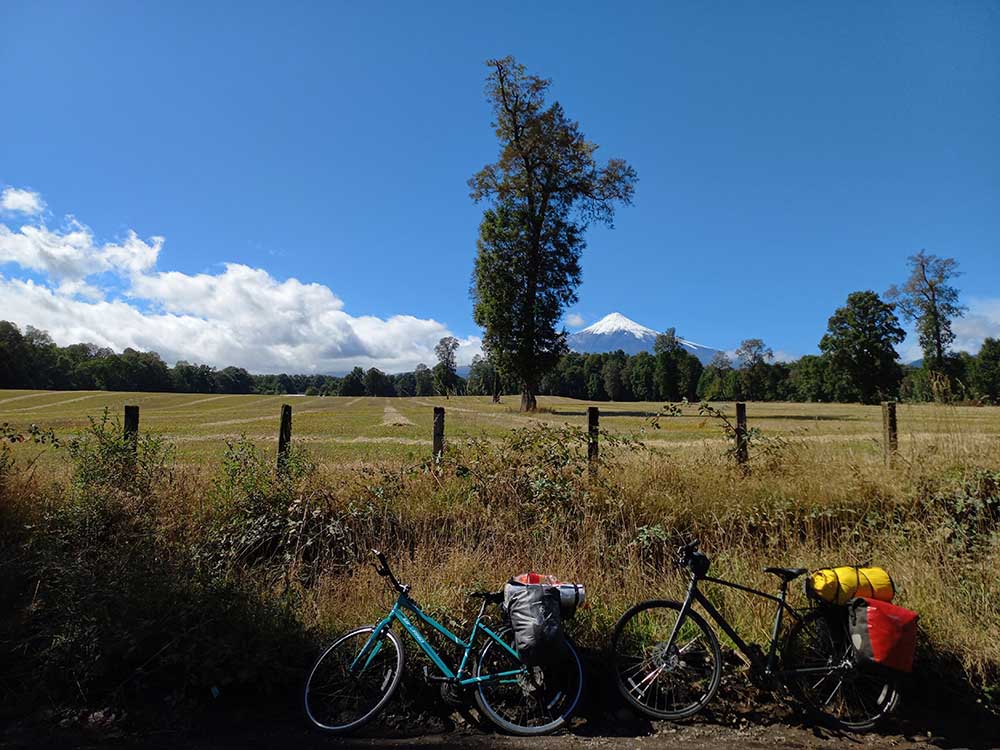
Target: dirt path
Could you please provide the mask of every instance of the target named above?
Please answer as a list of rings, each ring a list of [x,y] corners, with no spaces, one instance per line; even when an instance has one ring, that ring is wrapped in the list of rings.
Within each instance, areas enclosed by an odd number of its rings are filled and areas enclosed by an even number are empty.
[[[49,391],[42,391],[40,392],[27,394],[14,397],[4,398],[6,399],[0,399],[0,404],[7,403],[24,399],[33,398],[49,394]]]
[[[99,394],[90,394],[61,401],[43,404],[34,406],[11,410],[14,412],[23,412],[60,406],[92,398]]]
[[[365,436],[347,437],[312,435],[297,435],[292,438],[294,443],[325,444],[394,444],[419,446],[432,444],[432,440],[391,436]],[[213,443],[239,440],[242,436],[238,433],[219,433],[204,435],[176,435],[164,432],[163,437],[173,443],[200,443],[204,442]],[[273,435],[253,435],[252,440],[256,443],[276,443],[279,437]]]
[[[666,723],[644,727],[626,726],[620,735],[588,732],[586,726],[575,728],[573,732],[538,738],[516,738],[470,728],[453,729],[419,734],[384,735],[375,730],[350,738],[329,737],[288,722],[272,723],[247,716],[247,720],[225,729],[218,727],[208,731],[163,731],[141,736],[116,733],[112,736],[59,729],[44,735],[36,731],[10,730],[0,735],[0,750],[30,748],[66,748],[93,749],[104,748],[166,750],[182,747],[194,750],[262,750],[266,748],[295,748],[299,750],[327,750],[331,748],[398,750],[405,748],[435,748],[439,750],[465,750],[473,748],[508,748],[512,750],[712,750],[743,748],[749,750],[840,750],[844,748],[875,750],[906,748],[997,748],[1000,744],[988,737],[954,738],[917,733],[841,735],[813,727],[788,726],[779,724],[730,727],[707,723],[677,725]]]
[[[182,408],[186,408],[229,397],[234,394],[223,394],[177,404],[161,407],[155,411],[159,412]]]
[[[272,414],[254,417],[234,419],[203,423],[203,427],[225,426],[239,424],[245,424],[262,421],[275,420],[276,416]],[[325,405],[312,408],[301,408],[294,411],[294,415],[300,416],[304,414],[326,413],[330,413],[337,410]]]

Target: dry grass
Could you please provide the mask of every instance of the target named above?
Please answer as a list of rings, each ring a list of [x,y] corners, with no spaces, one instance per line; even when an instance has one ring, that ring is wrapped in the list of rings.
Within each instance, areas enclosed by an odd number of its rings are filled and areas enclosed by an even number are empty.
[[[551,427],[561,419],[576,424],[585,419],[585,403],[549,404],[553,411],[531,419],[473,399],[441,401],[449,410],[450,447],[440,467],[421,462],[426,446],[401,446],[416,451],[414,460],[365,461],[361,455],[331,462],[320,441],[301,440],[307,454],[320,460],[312,469],[299,455],[300,471],[288,481],[273,477],[271,456],[232,452],[225,458],[193,464],[185,442],[168,480],[153,486],[143,508],[157,519],[154,544],[211,564],[212,574],[247,583],[265,602],[286,608],[299,627],[319,641],[339,630],[377,619],[391,604],[391,594],[366,563],[369,548],[383,549],[424,608],[461,628],[474,611],[464,595],[475,588],[499,587],[509,575],[531,569],[585,582],[592,603],[572,624],[576,637],[590,646],[603,646],[617,616],[640,598],[681,596],[684,581],[670,565],[673,549],[685,538],[700,537],[717,575],[771,591],[775,581],[760,571],[766,565],[882,564],[895,576],[900,603],[921,612],[923,676],[969,686],[994,701],[1000,672],[1000,586],[995,572],[1000,561],[1000,440],[996,439],[999,410],[901,407],[902,452],[893,469],[886,469],[876,442],[879,412],[859,406],[750,405],[751,421],[772,439],[756,443],[748,476],[731,465],[717,424],[691,413],[665,420],[657,431],[643,417],[630,414],[604,419],[601,425],[638,424],[646,446],[605,437],[599,476],[588,478],[581,430]],[[415,425],[382,426],[386,401],[317,399],[366,426],[328,438],[420,440],[430,433],[430,408],[404,399],[391,404]],[[28,521],[45,533],[40,508],[59,508],[72,493],[62,485],[41,484],[15,467],[7,473],[8,530]],[[766,640],[771,611],[741,594],[719,589],[710,595],[743,634]],[[295,421],[296,436],[313,435],[328,406]],[[253,413],[225,408],[229,396],[203,405],[221,409],[220,419],[253,419]],[[185,413],[179,397],[165,396],[164,410]],[[31,456],[30,446],[17,446],[19,467]],[[38,400],[30,396],[0,407],[21,407]],[[109,546],[115,540],[94,538],[88,544]],[[635,411],[635,405],[611,405],[621,411]],[[95,407],[97,398],[71,404]],[[799,589],[793,603],[806,605]]]
[[[1000,505],[1000,445],[973,448],[961,437],[910,448],[894,469],[887,470],[877,455],[845,453],[841,445],[795,440],[759,460],[749,477],[734,469],[715,445],[686,446],[671,452],[622,450],[593,485],[580,478],[568,497],[550,487],[527,499],[511,482],[478,479],[440,478],[428,473],[405,476],[384,499],[379,512],[395,520],[364,542],[390,551],[402,578],[413,584],[415,595],[434,612],[471,612],[463,592],[481,586],[499,586],[507,575],[531,568],[586,582],[594,603],[575,623],[578,638],[600,647],[617,616],[635,601],[654,596],[680,597],[685,582],[670,566],[671,551],[684,537],[697,536],[712,559],[715,574],[772,591],[776,580],[760,572],[765,565],[821,566],[872,562],[887,567],[897,581],[900,602],[921,612],[925,670],[950,670],[946,677],[993,689],[1000,664],[1000,590],[995,573],[998,562],[997,509]],[[330,631],[379,617],[391,597],[371,571],[362,566],[322,581],[308,596],[311,621]],[[767,604],[721,588],[712,594],[723,610],[747,635],[766,640],[772,615]],[[459,452],[450,458],[458,466],[476,465],[477,460]],[[799,589],[792,594],[796,604],[807,604]],[[515,461],[507,462],[510,475],[520,473]],[[965,674],[953,673],[956,662]]]
[[[433,406],[443,406],[447,411],[446,438],[456,443],[471,438],[501,439],[513,429],[537,424],[585,427],[587,406],[598,405],[601,411],[601,428],[613,434],[637,436],[656,451],[697,451],[707,445],[712,451],[724,445],[717,424],[698,415],[697,407],[685,407],[682,416],[660,420],[661,429],[654,428],[651,417],[662,409],[662,403],[605,403],[579,401],[558,397],[541,397],[539,414],[518,414],[513,396],[496,405],[487,397],[385,399],[333,397],[86,392],[0,391],[0,421],[22,430],[33,422],[67,436],[87,427],[88,419],[106,408],[113,414],[121,414],[125,403],[141,406],[141,429],[177,444],[177,459],[181,464],[215,466],[222,459],[227,441],[243,434],[268,447],[276,443],[281,403],[293,406],[293,438],[307,444],[318,463],[334,466],[364,462],[414,463],[430,454]],[[880,407],[842,404],[751,403],[748,408],[750,424],[770,435],[779,435],[803,444],[818,443],[829,447],[840,462],[878,460],[881,431]],[[1000,407],[950,407],[902,404],[899,408],[900,446],[906,458],[940,449],[977,456],[1000,440]],[[714,404],[731,416],[733,404]]]

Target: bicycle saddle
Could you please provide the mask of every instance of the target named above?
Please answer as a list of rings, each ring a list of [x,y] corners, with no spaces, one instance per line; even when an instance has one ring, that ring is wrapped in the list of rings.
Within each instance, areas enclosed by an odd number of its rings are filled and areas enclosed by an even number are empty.
[[[486,599],[487,603],[499,604],[503,603],[503,592],[478,591],[467,594],[471,598],[481,598]]]
[[[764,569],[764,572],[776,575],[784,581],[788,582],[808,572],[808,569],[804,568],[791,568],[769,567]]]

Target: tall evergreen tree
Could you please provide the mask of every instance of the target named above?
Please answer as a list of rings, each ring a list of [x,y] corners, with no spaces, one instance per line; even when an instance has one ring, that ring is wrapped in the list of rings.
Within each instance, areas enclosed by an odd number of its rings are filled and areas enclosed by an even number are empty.
[[[392,381],[385,373],[378,369],[373,367],[365,372],[363,380],[366,395],[379,397],[390,396],[396,396]]]
[[[819,346],[828,359],[830,377],[845,384],[850,390],[843,395],[867,403],[875,403],[897,392],[902,375],[895,346],[903,341],[905,334],[894,312],[894,305],[883,302],[874,291],[858,291],[850,294],[844,307],[838,308],[828,322],[828,332],[822,337]]]
[[[624,400],[625,390],[623,386],[622,369],[621,359],[613,356],[607,359],[602,370],[602,377],[605,393],[610,400],[615,401],[619,401]]]
[[[29,373],[30,349],[17,325],[8,321],[0,321],[0,388],[29,388],[34,386]]]
[[[434,394],[434,380],[432,372],[425,364],[422,363],[417,365],[414,372],[415,384],[415,396],[429,396]]]
[[[641,401],[651,401],[656,400],[655,373],[655,359],[647,352],[640,352],[632,358],[629,381],[631,390],[636,400]]]
[[[435,353],[439,361],[434,369],[435,388],[439,394],[447,397],[456,390],[457,380],[457,368],[456,353],[459,346],[459,341],[455,337],[449,336],[441,338],[435,348]]]
[[[994,403],[1000,403],[1000,339],[992,338],[985,338],[973,368],[972,384],[980,397],[988,399]]]
[[[365,388],[365,374],[361,367],[355,367],[352,371],[345,375],[341,381],[339,391],[339,396],[364,396],[366,391]]]
[[[566,307],[576,301],[585,228],[592,220],[612,225],[616,203],[630,204],[636,180],[634,169],[618,158],[601,165],[595,159],[596,144],[586,140],[577,123],[567,117],[559,103],[546,104],[545,95],[551,82],[530,74],[511,57],[490,60],[485,94],[493,109],[495,132],[500,145],[500,157],[469,179],[472,199],[492,201],[482,220],[472,287],[475,322],[484,328],[484,347],[501,354],[502,369],[520,381],[522,391],[521,410],[534,410],[540,377],[555,365],[565,349],[565,331],[557,326]]]
[[[654,339],[655,364],[654,375],[657,394],[658,398],[667,401],[677,401],[682,398],[680,382],[681,378],[679,361],[683,353],[674,328],[669,328]]]
[[[405,372],[393,376],[394,389],[397,396],[404,397],[411,397],[416,395],[416,382],[414,372]]]
[[[761,338],[750,338],[742,341],[735,353],[740,362],[739,380],[741,381],[740,392],[732,394],[733,398],[745,398],[749,400],[764,400],[767,387],[767,366],[774,357],[772,349],[765,344]]]
[[[806,355],[790,365],[790,398],[795,401],[814,402],[826,402],[832,400],[828,383],[828,374],[829,364],[826,356]]]

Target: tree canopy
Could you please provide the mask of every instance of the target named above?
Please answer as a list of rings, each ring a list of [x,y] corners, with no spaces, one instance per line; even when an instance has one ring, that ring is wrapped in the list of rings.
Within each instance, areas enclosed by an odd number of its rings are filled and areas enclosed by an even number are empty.
[[[953,258],[941,258],[922,250],[908,259],[911,271],[910,275],[902,286],[892,285],[886,293],[887,299],[896,303],[900,311],[907,320],[915,322],[924,356],[924,364],[929,370],[944,371],[948,351],[955,338],[952,328],[954,318],[963,316],[966,308],[958,302],[958,291],[950,282],[960,274],[957,261]]]
[[[905,334],[894,312],[894,305],[883,302],[874,291],[858,291],[850,294],[844,307],[838,308],[828,322],[828,331],[820,341],[820,350],[829,357],[830,368],[840,376],[834,387],[842,389],[836,395],[845,400],[856,400],[866,403],[875,403],[897,392],[902,375],[895,346],[903,341]]]

